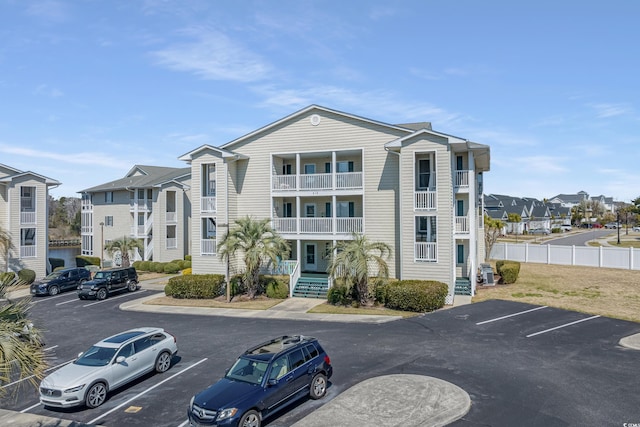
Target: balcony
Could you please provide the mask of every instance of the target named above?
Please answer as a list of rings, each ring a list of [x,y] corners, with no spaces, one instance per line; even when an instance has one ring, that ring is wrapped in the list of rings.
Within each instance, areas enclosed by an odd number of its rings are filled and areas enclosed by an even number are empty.
[[[36,224],[36,212],[32,211],[22,211],[21,213],[20,220],[20,224],[22,225],[31,224]]]
[[[340,234],[363,233],[363,218],[359,217],[338,217],[336,218],[274,218],[272,221],[272,227],[280,233],[287,234]]]
[[[200,250],[201,255],[216,255],[216,239],[201,239],[201,252]]]
[[[455,219],[455,233],[460,234],[467,234],[470,232],[469,225],[469,218],[466,216],[456,216]]]
[[[169,249],[173,249],[177,248],[177,238],[167,238],[166,241],[166,248]]]
[[[469,170],[454,170],[454,189],[458,191],[465,192],[469,191]]]
[[[89,212],[93,211],[93,206],[90,200],[86,200],[84,198],[81,202],[81,210],[84,212]]]
[[[343,172],[339,173],[324,173],[312,174],[290,175],[272,175],[272,191],[280,191],[287,192],[300,190],[300,191],[343,190],[360,190],[363,188],[362,179],[362,172]]]
[[[130,200],[130,211],[147,212],[151,212],[152,210],[152,202],[149,200],[140,200],[136,201],[134,200]]]
[[[437,262],[437,242],[414,242],[414,257],[415,261]]]
[[[216,211],[216,197],[214,196],[204,196],[202,197],[201,198],[201,213],[215,213]]]
[[[175,212],[166,212],[166,214],[165,219],[166,223],[177,223],[177,213]]]
[[[432,210],[437,208],[437,192],[434,190],[429,190],[425,191],[414,191],[414,210]]]
[[[34,245],[30,245],[22,246],[21,244],[20,249],[20,258],[31,258],[36,257],[36,246]]]

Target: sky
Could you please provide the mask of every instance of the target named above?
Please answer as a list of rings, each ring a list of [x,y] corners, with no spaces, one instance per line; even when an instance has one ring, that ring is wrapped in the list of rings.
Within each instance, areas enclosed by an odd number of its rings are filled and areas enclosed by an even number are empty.
[[[124,177],[134,164],[179,167],[188,167],[178,157],[204,144],[219,146],[313,104],[391,124],[430,121],[434,130],[491,146],[491,171],[485,174],[484,192],[540,199],[582,191],[627,202],[640,196],[640,24],[640,2],[629,0],[590,1],[406,0],[391,1],[217,0],[0,0],[0,163],[56,179],[63,184],[49,192],[54,197],[78,197],[81,190]]]

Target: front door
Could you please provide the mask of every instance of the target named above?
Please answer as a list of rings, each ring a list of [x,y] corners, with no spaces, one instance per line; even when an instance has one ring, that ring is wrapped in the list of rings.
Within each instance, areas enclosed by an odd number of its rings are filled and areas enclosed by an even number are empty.
[[[317,255],[317,250],[316,252],[317,247],[315,243],[305,243],[304,248],[305,248],[304,259],[304,270],[309,271],[316,271],[317,267],[317,263],[316,259]]]

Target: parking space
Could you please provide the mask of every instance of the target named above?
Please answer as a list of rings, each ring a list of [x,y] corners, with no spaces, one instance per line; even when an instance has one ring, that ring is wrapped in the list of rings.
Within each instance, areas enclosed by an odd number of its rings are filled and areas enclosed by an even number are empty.
[[[493,301],[448,309],[410,319],[376,325],[225,317],[126,312],[118,308],[123,301],[154,293],[141,291],[113,296],[93,306],[94,301],[80,301],[72,294],[37,299],[33,309],[34,319],[45,328],[51,370],[71,360],[81,351],[105,336],[138,326],[156,326],[164,328],[177,337],[179,351],[170,370],[162,375],[148,375],[110,395],[104,405],[96,409],[50,410],[39,405],[35,391],[23,391],[0,402],[2,408],[103,425],[162,426],[185,427],[187,405],[191,396],[216,381],[244,349],[273,336],[299,333],[318,337],[331,357],[334,373],[326,400],[302,401],[265,422],[268,427],[282,427],[294,424],[335,396],[368,378],[397,373],[427,375],[451,382],[469,393],[473,401],[469,415],[453,425],[521,425],[620,424],[640,419],[640,410],[634,397],[640,394],[640,386],[628,374],[640,369],[639,354],[618,346],[620,337],[640,332],[640,324],[551,308],[503,301]],[[589,417],[592,401],[598,401],[598,413]]]

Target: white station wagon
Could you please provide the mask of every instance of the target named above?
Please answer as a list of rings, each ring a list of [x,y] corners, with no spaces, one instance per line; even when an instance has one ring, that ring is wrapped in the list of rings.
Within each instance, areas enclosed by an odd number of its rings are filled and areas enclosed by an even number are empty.
[[[178,350],[175,337],[166,332],[161,328],[143,327],[126,331],[104,339],[80,354],[76,360],[66,365],[44,378],[40,386],[40,402],[45,406],[66,408],[83,404],[90,408],[98,407],[105,401],[108,392],[154,370],[161,374],[170,368],[172,358]]]

